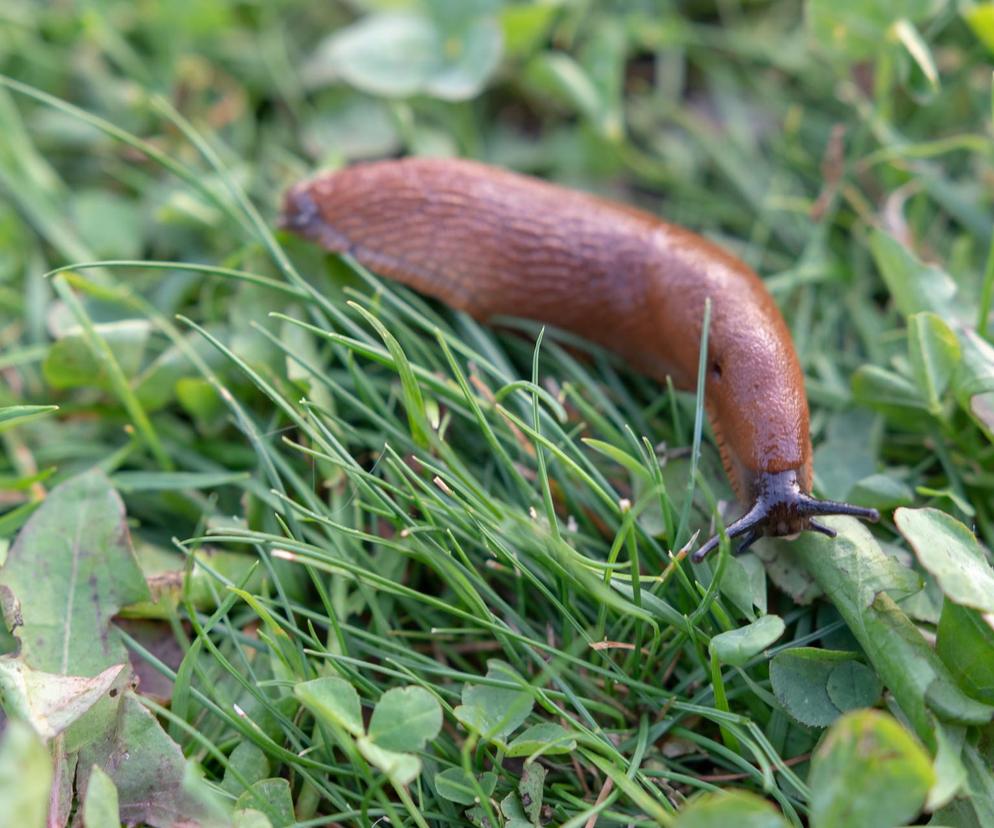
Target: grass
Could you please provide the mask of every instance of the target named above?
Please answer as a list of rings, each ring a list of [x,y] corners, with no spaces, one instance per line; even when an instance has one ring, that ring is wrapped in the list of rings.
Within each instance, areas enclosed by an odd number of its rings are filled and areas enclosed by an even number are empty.
[[[994,542],[988,313],[993,283],[991,81],[983,28],[951,8],[913,17],[912,33],[867,47],[820,36],[830,5],[782,3],[703,3],[679,12],[649,3],[523,3],[503,10],[504,62],[466,101],[379,97],[342,84],[306,89],[308,60],[322,35],[345,26],[363,4],[246,3],[218,0],[188,8],[111,2],[79,11],[20,2],[0,13],[0,301],[0,406],[53,406],[10,411],[0,423],[0,546],[7,548],[53,487],[96,465],[122,493],[139,558],[189,576],[152,612],[150,639],[123,628],[128,650],[172,681],[167,698],[141,697],[222,799],[263,810],[273,825],[391,824],[672,824],[694,794],[735,787],[766,797],[790,824],[832,825],[831,782],[810,760],[824,734],[823,710],[793,696],[820,684],[797,660],[806,647],[840,652],[866,705],[891,711],[932,755],[948,739],[972,790],[940,811],[944,825],[984,824],[989,766],[983,676],[946,676],[964,653],[943,651],[943,627],[967,609],[891,517],[895,506],[934,507]],[[902,563],[898,569],[864,530],[847,528],[842,541],[759,542],[757,554],[691,567],[682,550],[731,497],[696,396],[656,386],[604,352],[528,323],[498,333],[271,229],[282,191],[317,166],[378,154],[435,150],[483,158],[639,204],[718,239],[761,271],[789,322],[807,378],[819,491],[886,510],[875,538]],[[396,687],[420,687],[442,712],[442,728],[414,748],[423,770],[408,782],[376,752],[373,722]],[[355,689],[366,713],[354,733],[345,714],[317,714],[302,685],[335,677]],[[534,725],[555,725],[518,756],[512,744]],[[779,615],[781,635],[763,640],[754,621]],[[469,786],[468,800],[438,786],[444,772]],[[946,713],[921,701],[941,684]],[[291,815],[270,783],[287,779]],[[938,288],[942,270],[959,292],[955,301]],[[896,786],[917,797],[911,774]]]

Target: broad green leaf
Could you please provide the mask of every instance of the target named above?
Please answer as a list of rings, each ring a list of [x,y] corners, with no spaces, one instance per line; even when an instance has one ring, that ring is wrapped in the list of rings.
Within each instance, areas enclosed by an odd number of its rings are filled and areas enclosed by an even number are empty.
[[[674,828],[726,828],[733,825],[737,828],[787,828],[788,824],[776,809],[767,801],[753,793],[740,790],[726,790],[718,792],[711,792],[693,797],[679,813],[674,823]]]
[[[846,576],[845,580],[831,585],[833,589],[844,586],[862,606],[869,606],[879,592],[885,592],[895,598],[902,598],[917,592],[922,588],[922,581],[919,575],[882,551],[876,540],[865,524],[849,518],[829,517],[824,521],[839,533],[839,538],[825,546],[825,554],[831,554],[838,565],[838,574]],[[803,534],[798,540],[810,540],[812,533]],[[791,545],[790,549],[801,549],[796,540]],[[826,593],[834,599],[833,593],[826,589]]]
[[[720,591],[750,620],[756,620],[756,608],[765,615],[767,606],[767,575],[762,561],[753,553],[748,552],[727,559],[725,572],[721,580]]]
[[[83,820],[86,828],[120,828],[121,823],[117,790],[111,777],[98,766],[94,766],[91,770],[85,798],[83,805]]]
[[[326,677],[300,683],[293,688],[293,693],[307,709],[319,718],[345,730],[357,738],[366,732],[362,722],[362,704],[354,687],[344,679],[331,676]]]
[[[245,781],[249,785],[269,777],[271,770],[269,760],[264,751],[252,742],[242,741],[234,749],[228,757],[229,764],[226,768],[221,784],[221,788],[234,796],[238,796],[246,789],[244,783],[235,775],[236,771]]]
[[[462,695],[462,705],[456,707],[454,712],[457,719],[467,727],[489,738],[504,740],[528,718],[534,703],[533,697],[526,690],[471,684],[465,686]],[[518,680],[513,670],[503,662],[492,660],[488,663],[487,678],[505,682]]]
[[[141,253],[144,233],[142,213],[133,200],[120,195],[109,189],[88,189],[75,192],[71,197],[70,206],[80,236],[95,258],[136,259]]]
[[[902,481],[886,474],[873,474],[858,481],[851,489],[847,495],[847,499],[858,505],[875,508],[881,511],[890,510],[899,506],[911,504],[914,499],[914,495],[910,487]]]
[[[273,828],[272,824],[266,815],[262,812],[255,809],[249,808],[235,810],[232,816],[233,822],[233,828]]]
[[[387,157],[396,153],[403,147],[396,120],[392,117],[390,108],[384,100],[370,98],[360,92],[351,92],[345,99],[325,104],[304,120],[301,130],[301,143],[305,146],[310,146],[332,155],[333,159],[354,160]],[[294,360],[287,359],[287,368],[293,365],[295,370],[302,370]],[[293,326],[287,325],[284,334],[285,338]]]
[[[184,819],[203,828],[211,828],[228,823],[229,819],[207,786],[193,771],[177,745],[172,741],[152,715],[131,691],[124,691],[115,725],[102,739],[89,745],[80,752],[77,785],[81,799],[85,802],[93,765],[98,766],[108,774],[117,789],[121,822],[128,824],[148,823],[154,826],[182,824]],[[128,762],[119,761],[121,756],[128,756]]]
[[[150,597],[144,577],[135,559],[125,521],[123,504],[102,471],[91,471],[71,479],[54,489],[20,532],[0,572],[0,591],[6,590],[19,607],[19,626],[15,633],[21,642],[20,658],[35,670],[77,676],[94,676],[110,666],[127,662],[127,653],[109,625],[109,619],[127,605]]]
[[[792,542],[772,538],[766,543],[753,547],[753,552],[763,563],[766,572],[771,582],[782,592],[787,595],[798,605],[806,606],[821,595],[821,590],[811,575],[797,560]]]
[[[994,573],[975,537],[966,526],[942,511],[932,508],[915,509],[901,508],[895,512],[895,522],[898,529],[912,547],[921,565],[935,577],[944,594],[956,603],[986,612],[994,612]]]
[[[912,342],[912,360],[918,382],[924,392],[925,403],[916,403],[917,389],[902,377],[877,366],[864,366],[853,376],[853,390],[856,398],[908,426],[919,427],[912,411],[918,406],[937,412],[936,399],[945,383],[949,383],[960,406],[971,415],[990,438],[994,440],[994,349],[972,330],[974,310],[959,299],[954,282],[945,272],[922,263],[898,241],[877,230],[870,241],[877,265],[899,310],[908,318],[927,311],[933,313],[942,321],[929,323],[935,330],[925,336],[935,340],[924,346]],[[959,357],[949,337],[952,331],[957,336]],[[954,363],[956,367],[948,381],[946,375]],[[922,346],[933,352],[929,355],[921,354]],[[909,337],[922,338],[909,328]]]
[[[924,587],[920,592],[902,599],[898,603],[902,610],[911,618],[917,621],[923,621],[932,625],[938,624],[943,604],[945,599],[940,589],[934,579],[927,578]]]
[[[860,662],[849,660],[837,664],[828,676],[825,688],[832,703],[843,713],[876,705],[881,700],[882,684],[871,668]]]
[[[194,353],[198,359],[210,369],[221,372],[225,366],[223,355],[202,337],[196,334],[190,334],[183,338],[182,347],[175,343],[154,359],[142,372],[136,384],[135,392],[145,409],[151,411],[161,408],[178,396],[181,383],[188,382],[206,385],[216,400],[217,396],[212,386],[199,375],[199,370],[191,360],[190,352]],[[228,341],[231,335],[228,326],[208,325],[207,329],[224,342]]]
[[[463,815],[468,824],[480,828],[489,828],[489,822],[486,811],[479,805],[474,805],[465,811]],[[528,828],[529,825],[526,821],[522,828]]]
[[[448,769],[437,774],[434,779],[434,783],[437,793],[443,798],[456,803],[470,805],[477,801],[478,795],[473,783],[473,777],[468,776],[462,768],[457,767]],[[496,786],[497,778],[495,774],[488,772],[476,779],[476,783],[486,796],[490,796]]]
[[[457,29],[476,18],[496,13],[505,4],[505,0],[419,0],[419,4],[423,4],[434,20],[444,27]]]
[[[472,781],[472,777],[461,768],[455,767],[436,774],[433,781],[435,789],[439,796],[446,800],[460,804],[471,805],[477,800],[477,794]]]
[[[326,38],[304,65],[302,73],[306,85],[315,88],[342,81],[371,94],[392,97],[406,97],[417,94],[425,94],[448,100],[463,100],[475,96],[483,87],[499,63],[502,47],[502,33],[496,21],[488,17],[481,17],[468,22],[457,33],[446,33],[428,16],[404,11],[370,15]]]
[[[241,584],[249,591],[260,589],[265,576],[265,569],[259,566],[256,556],[211,546],[203,546],[192,552],[193,566],[188,568],[189,559],[179,553],[139,539],[135,551],[139,564],[146,578],[150,594],[148,600],[128,605],[120,614],[129,618],[170,618],[181,601],[188,599],[197,609],[213,609],[217,602],[217,576]]]
[[[942,411],[942,397],[961,358],[961,349],[955,333],[939,316],[931,312],[922,312],[909,316],[908,321],[908,354],[915,380],[930,412],[938,417]]]
[[[424,90],[426,94],[443,100],[454,101],[466,100],[480,93],[499,65],[503,49],[502,32],[496,20],[484,17],[471,22],[460,31],[447,38],[444,44],[445,62],[431,77]]]
[[[952,390],[961,408],[968,413],[987,435],[988,439],[994,441],[994,348],[973,330],[966,328],[959,331],[962,358],[952,380]]]
[[[939,828],[985,828],[985,824],[979,821],[976,811],[976,799],[956,798],[951,803],[933,813],[931,824]]]
[[[994,2],[982,2],[974,4],[962,6],[962,14],[976,37],[985,45],[990,52],[994,54]]]
[[[789,714],[803,724],[815,727],[827,727],[847,710],[874,705],[880,694],[880,684],[871,670],[854,662],[850,653],[802,647],[783,651],[773,658],[770,664],[770,677],[774,693]]]
[[[830,539],[808,533],[792,543],[793,552],[829,597],[866,654],[879,678],[891,692],[920,737],[932,744],[934,739],[930,708],[946,721],[983,721],[989,710],[959,691],[948,671],[921,633],[886,591],[888,582],[892,588],[897,583],[891,579],[892,568],[905,569],[882,553],[869,531],[857,521],[847,518],[827,518],[826,522],[839,531],[838,538]]]
[[[923,312],[933,312],[948,323],[971,323],[972,315],[957,299],[955,283],[948,274],[936,267],[922,263],[903,245],[893,237],[879,230],[875,230],[871,238],[871,249],[878,268],[899,311],[906,317]],[[839,5],[838,0],[824,0],[825,5]],[[874,0],[875,3],[891,4],[891,0]],[[862,7],[862,0],[846,0]],[[931,0],[911,0],[926,5]]]
[[[25,828],[45,828],[49,809],[49,798],[53,777],[53,762],[48,750],[31,726],[15,718],[8,717],[0,744],[0,814],[16,815],[18,826]]]
[[[716,635],[710,642],[710,650],[720,662],[734,666],[744,666],[749,660],[770,646],[783,635],[786,626],[778,615],[765,615],[748,625]]]
[[[0,433],[15,427],[49,415],[58,410],[58,406],[52,405],[15,405],[0,407]]]
[[[64,389],[96,386],[108,390],[112,388],[111,378],[88,345],[86,337],[79,328],[75,328],[53,344],[43,364],[45,379],[53,388]],[[95,332],[112,350],[125,377],[130,378],[135,376],[141,367],[147,342],[152,326],[147,320],[131,319],[94,325]]]
[[[374,766],[378,768],[386,774],[395,785],[407,785],[414,781],[421,773],[422,765],[421,760],[416,755],[383,749],[366,737],[360,737],[357,742],[358,747],[363,756]]]
[[[571,733],[557,723],[545,722],[528,727],[508,744],[507,756],[512,757],[530,756],[539,752],[543,755],[550,755],[568,753],[576,749],[577,743]]]
[[[880,415],[864,409],[852,409],[829,415],[825,437],[814,453],[814,468],[819,487],[825,497],[841,500],[847,499],[854,483],[875,472],[877,467],[875,446],[879,443],[881,428]]]
[[[882,688],[881,684],[875,673],[863,663],[853,660],[847,660],[835,665],[829,675],[826,684],[826,690],[831,701],[840,711],[847,711],[863,707],[869,707],[876,703],[880,696]]]
[[[503,9],[500,15],[506,51],[511,57],[529,53],[540,44],[559,11],[562,2],[546,2],[538,4],[511,5]]]
[[[531,826],[531,822],[524,810],[519,794],[513,790],[501,800],[500,807],[501,812],[507,820],[506,826],[515,826],[515,828],[527,828]]]
[[[982,751],[980,747],[968,740],[963,746],[962,759],[967,771],[967,777],[970,794],[969,800],[979,824],[983,828],[994,824],[994,775],[991,768],[989,749]]]
[[[124,663],[112,666],[92,678],[60,675],[34,670],[19,659],[5,656],[0,658],[0,686],[7,715],[16,715],[31,725],[43,740],[48,742],[78,720],[109,691],[124,667]]]
[[[519,784],[518,791],[523,810],[534,826],[540,826],[545,780],[547,773],[546,767],[537,762],[529,762],[525,764]]]
[[[852,388],[855,401],[868,406],[892,419],[920,425],[921,414],[925,411],[925,406],[914,383],[899,374],[875,365],[864,365],[857,369],[852,376]]]
[[[919,814],[935,778],[928,755],[918,742],[889,715],[874,710],[863,710],[850,713],[840,719],[828,732],[813,757],[809,781],[811,792],[812,828],[889,828],[906,824]]]
[[[936,735],[937,747],[933,764],[935,780],[929,791],[926,806],[926,811],[933,812],[946,805],[956,796],[968,793],[967,784],[968,774],[961,758],[963,751],[966,729],[961,727],[947,727],[936,722]]]
[[[235,804],[235,810],[255,810],[265,814],[273,828],[285,828],[296,823],[291,792],[289,782],[282,778],[267,778],[254,783],[239,796]]]
[[[206,380],[190,377],[182,377],[175,383],[175,395],[178,402],[196,421],[199,427],[205,430],[213,430],[213,425],[222,415],[226,409],[215,387]]]
[[[411,686],[402,688],[393,688],[384,693],[376,705],[369,724],[368,737],[378,747],[386,751],[409,752],[421,750],[427,742],[435,738],[441,729],[442,721],[441,706],[435,697],[422,687]]]
[[[994,617],[945,600],[937,630],[936,651],[959,686],[971,697],[988,704],[994,704]]]
[[[925,689],[924,700],[928,708],[936,714],[940,720],[948,723],[970,725],[987,725],[994,717],[994,707],[975,701],[963,692],[948,673],[941,661],[930,663],[936,675]]]

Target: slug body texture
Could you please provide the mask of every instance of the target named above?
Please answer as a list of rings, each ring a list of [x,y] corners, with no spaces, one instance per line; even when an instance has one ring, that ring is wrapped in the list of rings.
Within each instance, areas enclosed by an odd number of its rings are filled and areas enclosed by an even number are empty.
[[[809,417],[802,372],[784,319],[758,276],[739,259],[694,233],[627,206],[480,163],[449,159],[409,159],[368,163],[317,177],[296,186],[286,195],[282,225],[332,251],[348,253],[369,268],[486,321],[498,316],[519,316],[558,326],[615,351],[636,369],[663,382],[669,374],[678,388],[695,388],[705,303],[711,300],[705,400],[725,468],[740,500],[750,508],[747,544],[763,533],[787,536],[811,527],[810,515],[841,511],[781,508],[774,501],[810,500],[812,477]]]

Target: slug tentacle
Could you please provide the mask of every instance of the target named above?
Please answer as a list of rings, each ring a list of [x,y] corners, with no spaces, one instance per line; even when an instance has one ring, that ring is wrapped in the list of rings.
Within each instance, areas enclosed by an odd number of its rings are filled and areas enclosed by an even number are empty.
[[[876,522],[879,518],[878,510],[830,500],[820,500],[802,491],[795,471],[760,476],[755,503],[750,510],[727,527],[726,534],[729,539],[745,536],[735,551],[740,553],[765,534],[778,537],[790,537],[808,529],[834,538],[838,534],[835,530],[813,519],[814,516],[848,515]],[[719,545],[720,535],[714,535],[691,556],[692,562],[699,563]]]
[[[830,538],[834,538],[837,537],[837,531],[813,519],[808,521],[808,529],[825,535]]]

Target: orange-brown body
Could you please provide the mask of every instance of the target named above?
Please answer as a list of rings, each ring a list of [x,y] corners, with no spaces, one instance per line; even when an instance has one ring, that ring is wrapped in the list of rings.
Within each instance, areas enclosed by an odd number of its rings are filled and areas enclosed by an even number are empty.
[[[637,369],[662,381],[668,374],[679,388],[695,388],[705,301],[712,300],[705,402],[724,464],[738,497],[747,505],[795,491],[806,497],[812,487],[811,444],[803,375],[784,319],[757,275],[741,261],[708,240],[637,209],[476,162],[448,159],[408,159],[359,165],[299,184],[286,195],[283,225],[331,250],[349,253],[365,265],[485,321],[505,314],[551,323],[613,350]],[[809,515],[820,513],[807,509],[764,514],[761,530],[784,536],[810,527]]]

